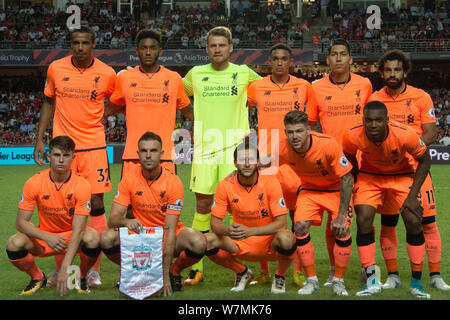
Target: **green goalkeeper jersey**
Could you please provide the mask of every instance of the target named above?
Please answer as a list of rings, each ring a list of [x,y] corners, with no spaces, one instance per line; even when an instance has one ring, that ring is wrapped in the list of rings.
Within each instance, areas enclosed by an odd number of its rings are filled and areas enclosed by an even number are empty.
[[[225,70],[218,71],[212,68],[211,64],[193,67],[187,74],[183,80],[186,92],[190,96],[194,96],[194,158],[207,158],[213,156],[217,153],[236,146],[249,131],[249,127],[247,101],[247,88],[250,83],[261,77],[247,66],[230,63]]]

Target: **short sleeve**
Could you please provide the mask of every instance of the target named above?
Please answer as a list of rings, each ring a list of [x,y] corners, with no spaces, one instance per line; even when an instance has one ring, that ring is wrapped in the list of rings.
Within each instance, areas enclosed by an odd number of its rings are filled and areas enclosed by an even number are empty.
[[[436,123],[436,119],[435,115],[434,104],[430,96],[426,92],[422,91],[422,95],[421,96],[416,102],[417,107],[418,107],[420,112],[421,122],[422,124],[435,123]]]
[[[319,88],[315,88],[314,85],[311,85],[312,96],[313,94],[315,103],[307,103],[305,112],[308,116],[310,122],[316,122],[318,119],[319,121],[319,106],[317,102],[317,96],[316,92],[318,89]]]
[[[183,199],[184,193],[183,186],[181,181],[177,176],[173,175],[173,181],[170,182],[170,189],[168,193],[167,205],[167,209],[166,214],[180,215],[182,210],[183,204]]]
[[[256,80],[261,79],[261,76],[254,71],[249,67],[247,65],[248,72],[248,76],[249,84]]]
[[[125,97],[124,97],[122,88],[122,84],[123,78],[122,73],[116,77],[115,82],[113,93],[111,95],[109,100],[116,105],[121,106],[127,105],[126,104]]]
[[[254,82],[250,84],[247,90],[247,94],[248,104],[250,106],[255,106],[257,105],[256,92],[256,87],[257,87],[255,82]]]
[[[39,186],[36,182],[36,179],[30,178],[25,184],[22,193],[21,198],[19,204],[19,209],[29,211],[33,211],[36,205],[38,197]]]
[[[224,219],[228,211],[229,203],[224,180],[223,180],[218,184],[214,198],[214,202],[211,209],[211,214],[216,217],[222,219]]]
[[[115,84],[117,77],[115,72],[111,67],[110,69],[107,86],[105,92],[105,97],[109,99],[113,93],[115,89]]]
[[[405,144],[406,150],[407,152],[416,159],[421,157],[427,150],[427,148],[425,144],[415,132],[409,127],[407,127],[407,133],[405,136],[406,140],[404,146]]]
[[[129,179],[122,179],[119,184],[117,192],[114,199],[114,202],[121,205],[126,206],[130,205],[131,203],[131,188],[127,180]]]
[[[85,215],[85,216],[89,215],[89,214],[91,210],[91,189],[90,185],[87,180],[83,179],[77,184],[76,194],[75,192],[76,199],[75,206],[75,210],[74,214],[79,215]]]
[[[266,186],[269,193],[269,201],[270,211],[273,217],[277,217],[278,216],[287,214],[287,210],[280,183],[279,183],[278,179],[274,178],[272,179],[270,179],[270,180]]]
[[[351,141],[350,135],[350,131],[348,129],[344,134],[343,139],[343,143],[342,141],[343,146],[343,150],[345,153],[352,154],[356,154],[358,149],[356,145]]]
[[[184,87],[185,93],[186,91],[187,96],[193,96],[193,90],[192,77],[193,69],[194,68],[190,69],[186,75],[183,80]]]
[[[178,84],[177,101],[177,109],[182,109],[186,107],[191,103],[189,98],[187,94],[186,93],[183,81],[179,75],[177,74],[176,80]]]
[[[55,83],[54,65],[52,62],[49,66],[47,73],[46,81],[45,83],[44,92],[45,96],[50,97],[48,98],[53,98],[56,96],[55,89]]]
[[[341,146],[337,142],[334,138],[331,138],[329,146],[327,149],[328,153],[328,158],[330,165],[330,167],[336,176],[341,177],[351,171],[352,166],[344,154]]]
[[[315,94],[314,90],[309,82],[306,82],[306,94],[307,98],[306,105],[306,109],[303,111],[309,115],[307,111],[308,110],[317,110],[317,103]]]

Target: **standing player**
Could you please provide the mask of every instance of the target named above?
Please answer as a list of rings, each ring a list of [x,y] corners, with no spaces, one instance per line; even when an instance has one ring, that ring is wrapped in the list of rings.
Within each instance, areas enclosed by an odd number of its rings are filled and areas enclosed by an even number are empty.
[[[258,126],[258,149],[262,153],[262,157],[273,152],[272,147],[278,150],[279,142],[286,138],[283,129],[283,119],[287,112],[295,109],[305,111],[305,107],[312,109],[315,102],[314,93],[309,82],[288,74],[293,64],[292,53],[291,49],[287,44],[280,43],[273,46],[270,50],[270,64],[272,73],[262,79],[257,80],[250,84],[248,91],[248,103],[250,107],[257,106]],[[295,205],[297,197],[297,192],[301,184],[300,180],[292,169],[287,164],[275,169],[278,169],[276,175],[281,185],[283,191],[283,195],[292,220],[295,209]],[[297,285],[302,286],[304,279],[299,261],[295,255],[294,260],[294,281]],[[258,283],[261,284],[268,281],[268,264],[261,264],[261,274],[258,278]],[[272,142],[272,132],[275,136]]]
[[[92,207],[88,224],[101,234],[106,228],[106,220],[102,194],[111,190],[108,161],[106,149],[104,126],[101,122],[104,111],[104,100],[112,94],[116,75],[113,69],[94,57],[92,52],[95,46],[95,33],[90,29],[84,26],[71,32],[71,43],[73,54],[53,62],[49,66],[44,92],[45,100],[41,108],[38,131],[34,153],[34,159],[39,165],[43,164],[44,147],[43,138],[53,114],[53,136],[66,135],[72,138],[76,145],[76,157],[72,164],[72,168],[75,173],[80,173],[91,185],[92,194],[91,201]],[[89,286],[97,286],[101,284],[99,272],[100,255],[97,263],[88,275]],[[56,270],[60,269],[62,257],[56,259]],[[55,272],[47,284],[53,285],[56,274]]]
[[[162,147],[162,139],[153,132],[145,132],[138,141],[138,153],[140,165],[129,170],[129,174],[123,177],[118,187],[118,191],[112,206],[108,224],[110,228],[101,235],[101,246],[108,258],[120,266],[120,252],[119,231],[113,228],[126,227],[131,230],[137,232],[143,227],[150,227],[161,226],[165,228],[164,236],[163,263],[164,295],[171,295],[173,291],[182,291],[181,276],[181,271],[199,261],[204,255],[206,248],[206,240],[204,235],[196,230],[184,227],[179,218],[183,204],[183,186],[180,179],[173,173],[160,165],[160,159],[163,154]],[[134,218],[125,218],[129,204],[133,207]],[[177,260],[171,265],[173,256],[178,256]]]
[[[360,296],[372,295],[381,291],[381,285],[375,270],[375,240],[373,228],[373,223],[377,207],[383,203],[386,196],[392,197],[389,214],[400,212],[406,228],[406,246],[411,265],[412,273],[410,292],[415,296],[421,298],[431,298],[424,290],[421,281],[422,267],[425,251],[425,240],[421,222],[423,213],[423,209],[417,196],[430,167],[431,159],[426,146],[410,127],[394,121],[390,122],[386,106],[380,101],[371,101],[364,106],[363,124],[353,128],[345,135],[343,140],[344,150],[354,167],[354,174],[357,179],[355,186],[355,197],[354,201],[357,218],[357,243],[361,264],[365,269],[367,280],[363,290],[356,294]],[[356,163],[356,152],[361,151],[361,162],[359,171]],[[410,162],[410,155],[419,163],[416,170],[414,164]]]
[[[136,51],[141,64],[130,70],[121,72],[117,77],[114,91],[105,109],[105,117],[122,110],[126,109],[126,119],[127,135],[123,159],[122,176],[126,176],[131,167],[140,165],[135,153],[138,139],[147,131],[155,132],[162,138],[165,151],[162,157],[162,165],[176,174],[175,165],[172,161],[174,144],[172,134],[175,126],[176,110],[179,109],[189,120],[193,120],[192,110],[189,99],[185,92],[182,80],[178,73],[169,70],[159,64],[158,59],[162,52],[160,44],[160,34],[152,30],[142,29],[136,36]]]
[[[285,275],[292,261],[292,256],[296,250],[295,236],[286,229],[286,216],[287,212],[279,182],[274,176],[264,175],[259,174],[259,153],[257,147],[249,143],[247,138],[244,143],[240,144],[234,151],[234,163],[237,169],[237,174],[229,176],[218,184],[215,196],[215,200],[212,210],[211,226],[213,233],[207,234],[208,244],[207,256],[214,262],[232,270],[236,273],[234,286],[230,291],[237,292],[243,291],[253,276],[252,271],[234,258],[249,261],[278,261],[278,266],[273,280],[271,292],[276,294],[285,292]],[[223,220],[230,209],[234,223],[227,227],[223,224]]]
[[[404,124],[410,126],[427,146],[435,142],[437,131],[433,103],[430,97],[425,91],[406,84],[406,77],[411,68],[411,60],[400,50],[392,50],[385,53],[378,63],[380,75],[386,85],[370,97],[368,101],[377,100],[382,102],[387,106],[389,118]],[[445,283],[440,274],[441,248],[441,239],[435,217],[437,213],[433,186],[430,173],[429,172],[419,194],[424,210],[422,223],[425,239],[425,244],[430,275],[429,282],[431,286],[441,290],[450,290],[450,286]],[[397,242],[396,227],[399,217],[398,211],[391,214],[386,214],[390,209],[390,197],[389,195],[379,210],[381,214],[381,223],[380,242],[388,273],[388,277],[382,288],[387,289],[395,288],[401,285],[397,265]]]
[[[67,136],[57,136],[50,141],[48,160],[50,164],[50,168],[36,174],[25,183],[16,220],[16,225],[19,232],[9,238],[6,249],[9,261],[20,270],[25,272],[31,277],[31,281],[21,294],[29,295],[34,293],[45,286],[47,281],[46,276],[35,263],[34,257],[45,257],[58,254],[64,257],[60,268],[65,272],[59,272],[56,279],[57,291],[62,297],[66,292],[67,281],[69,274],[67,270],[76,254],[80,254],[81,259],[79,293],[89,293],[86,277],[88,271],[94,264],[101,251],[99,245],[100,236],[93,228],[85,228],[90,209],[91,187],[87,181],[71,169],[71,164],[74,160],[75,142]],[[30,222],[36,205],[38,209],[39,223],[37,227]]]
[[[344,155],[340,144],[330,136],[310,131],[308,115],[302,111],[292,110],[286,114],[284,120],[286,139],[281,143],[279,158],[281,164],[289,164],[302,181],[302,185],[297,200],[294,218],[294,226],[297,239],[298,254],[307,277],[305,286],[299,290],[297,294],[309,295],[318,290],[319,286],[315,268],[314,249],[309,232],[311,225],[320,226],[322,221],[324,210],[332,216],[331,227],[336,236],[334,248],[335,264],[335,272],[331,281],[334,293],[340,296],[348,296],[345,286],[344,277],[351,252],[351,236],[349,228],[352,220],[352,208],[350,204],[352,189],[351,166]]]
[[[261,77],[245,65],[237,65],[229,62],[230,55],[233,49],[230,30],[225,27],[215,27],[208,32],[206,51],[212,63],[206,65],[193,67],[184,78],[185,92],[190,96],[194,96],[194,147],[190,186],[191,191],[195,193],[196,199],[196,210],[192,225],[194,229],[204,232],[208,231],[210,227],[211,206],[213,202],[217,184],[235,169],[233,162],[233,151],[245,135],[249,133],[248,110],[246,106],[247,98],[247,88],[249,84]],[[184,284],[195,285],[203,278],[203,266],[201,261],[194,268]]]
[[[358,123],[362,121],[362,108],[365,104],[372,93],[372,86],[370,80],[366,78],[350,72],[350,67],[353,62],[349,43],[343,39],[336,39],[331,44],[328,51],[327,63],[331,69],[331,73],[322,78],[312,83],[317,103],[310,108],[307,104],[306,114],[308,114],[311,127],[319,120],[324,133],[333,137],[341,145],[344,133]],[[335,271],[334,262],[333,249],[335,236],[331,230],[330,225],[331,220],[328,216],[326,231],[327,248],[329,254],[331,269],[330,275],[328,281],[323,285],[331,287],[331,280]]]

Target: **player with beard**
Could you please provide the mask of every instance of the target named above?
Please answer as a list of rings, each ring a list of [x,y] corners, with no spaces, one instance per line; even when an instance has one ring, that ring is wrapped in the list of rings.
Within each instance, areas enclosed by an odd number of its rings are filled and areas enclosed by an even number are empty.
[[[278,267],[274,276],[271,292],[277,294],[285,292],[285,277],[287,270],[292,262],[292,256],[296,251],[296,244],[294,235],[286,229],[287,219],[287,211],[280,184],[274,176],[259,174],[259,152],[256,146],[249,143],[247,138],[244,143],[238,145],[234,152],[234,163],[237,169],[237,174],[231,175],[219,182],[215,195],[215,199],[212,209],[211,223],[212,233],[206,235],[208,242],[206,254],[213,262],[230,269],[236,273],[235,284],[231,291],[236,292],[243,291],[248,283],[253,277],[253,272],[243,264],[235,259],[250,261],[278,261]],[[233,217],[233,223],[227,227],[222,222],[229,210]]]
[[[383,102],[387,107],[389,118],[411,127],[427,146],[435,142],[437,131],[433,102],[427,93],[406,83],[407,76],[411,69],[411,60],[400,50],[390,50],[384,54],[378,63],[380,76],[384,80],[385,86],[370,97],[368,101],[377,100]],[[450,290],[450,286],[445,283],[440,274],[441,248],[441,239],[436,220],[437,213],[435,199],[435,195],[430,173],[429,172],[419,194],[424,210],[422,222],[426,244],[426,251],[428,258],[428,264],[430,276],[429,282],[432,287],[446,291]],[[396,227],[399,217],[398,212],[392,211],[391,197],[389,194],[378,211],[381,215],[380,243],[388,272],[388,277],[383,286],[384,290],[395,288],[401,285],[397,264],[397,242]]]
[[[357,222],[357,243],[360,260],[366,274],[366,283],[363,289],[356,294],[360,296],[368,296],[381,292],[380,278],[375,269],[375,253],[376,249],[373,225],[377,207],[383,203],[387,194],[391,199],[390,212],[400,213],[404,222],[406,231],[406,246],[412,271],[410,291],[416,298],[428,298],[432,297],[424,291],[421,280],[423,263],[425,251],[425,240],[421,222],[423,209],[417,196],[430,168],[431,159],[426,146],[410,127],[394,121],[389,121],[387,107],[381,101],[371,101],[365,105],[363,115],[363,123],[356,126],[346,133],[343,140],[344,151],[349,160],[353,165],[353,174],[356,178],[354,200]],[[356,155],[357,151],[361,152],[360,169],[356,163]],[[410,161],[412,156],[418,164]]]
[[[362,106],[364,106],[372,92],[372,86],[369,79],[356,74],[350,71],[350,67],[353,62],[350,45],[345,39],[335,39],[330,45],[326,61],[331,70],[329,74],[320,79],[313,82],[312,85],[317,103],[310,108],[307,104],[306,112],[309,118],[311,127],[313,127],[318,120],[324,133],[333,137],[341,144],[344,133],[362,120]],[[333,277],[335,270],[335,262],[333,251],[335,240],[335,236],[330,227],[331,219],[328,215],[326,234],[326,241],[330,262],[330,275],[324,286],[331,286]]]

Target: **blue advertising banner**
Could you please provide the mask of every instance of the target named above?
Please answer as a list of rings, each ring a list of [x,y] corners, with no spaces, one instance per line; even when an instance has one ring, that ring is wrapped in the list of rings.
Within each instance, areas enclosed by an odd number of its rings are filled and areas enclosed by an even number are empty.
[[[34,159],[33,155],[34,147],[0,147],[0,165],[35,165]],[[113,164],[114,158],[114,147],[108,146],[107,148],[108,162]],[[44,152],[47,153],[48,151],[47,147]],[[45,158],[44,160],[47,165],[48,163]]]

